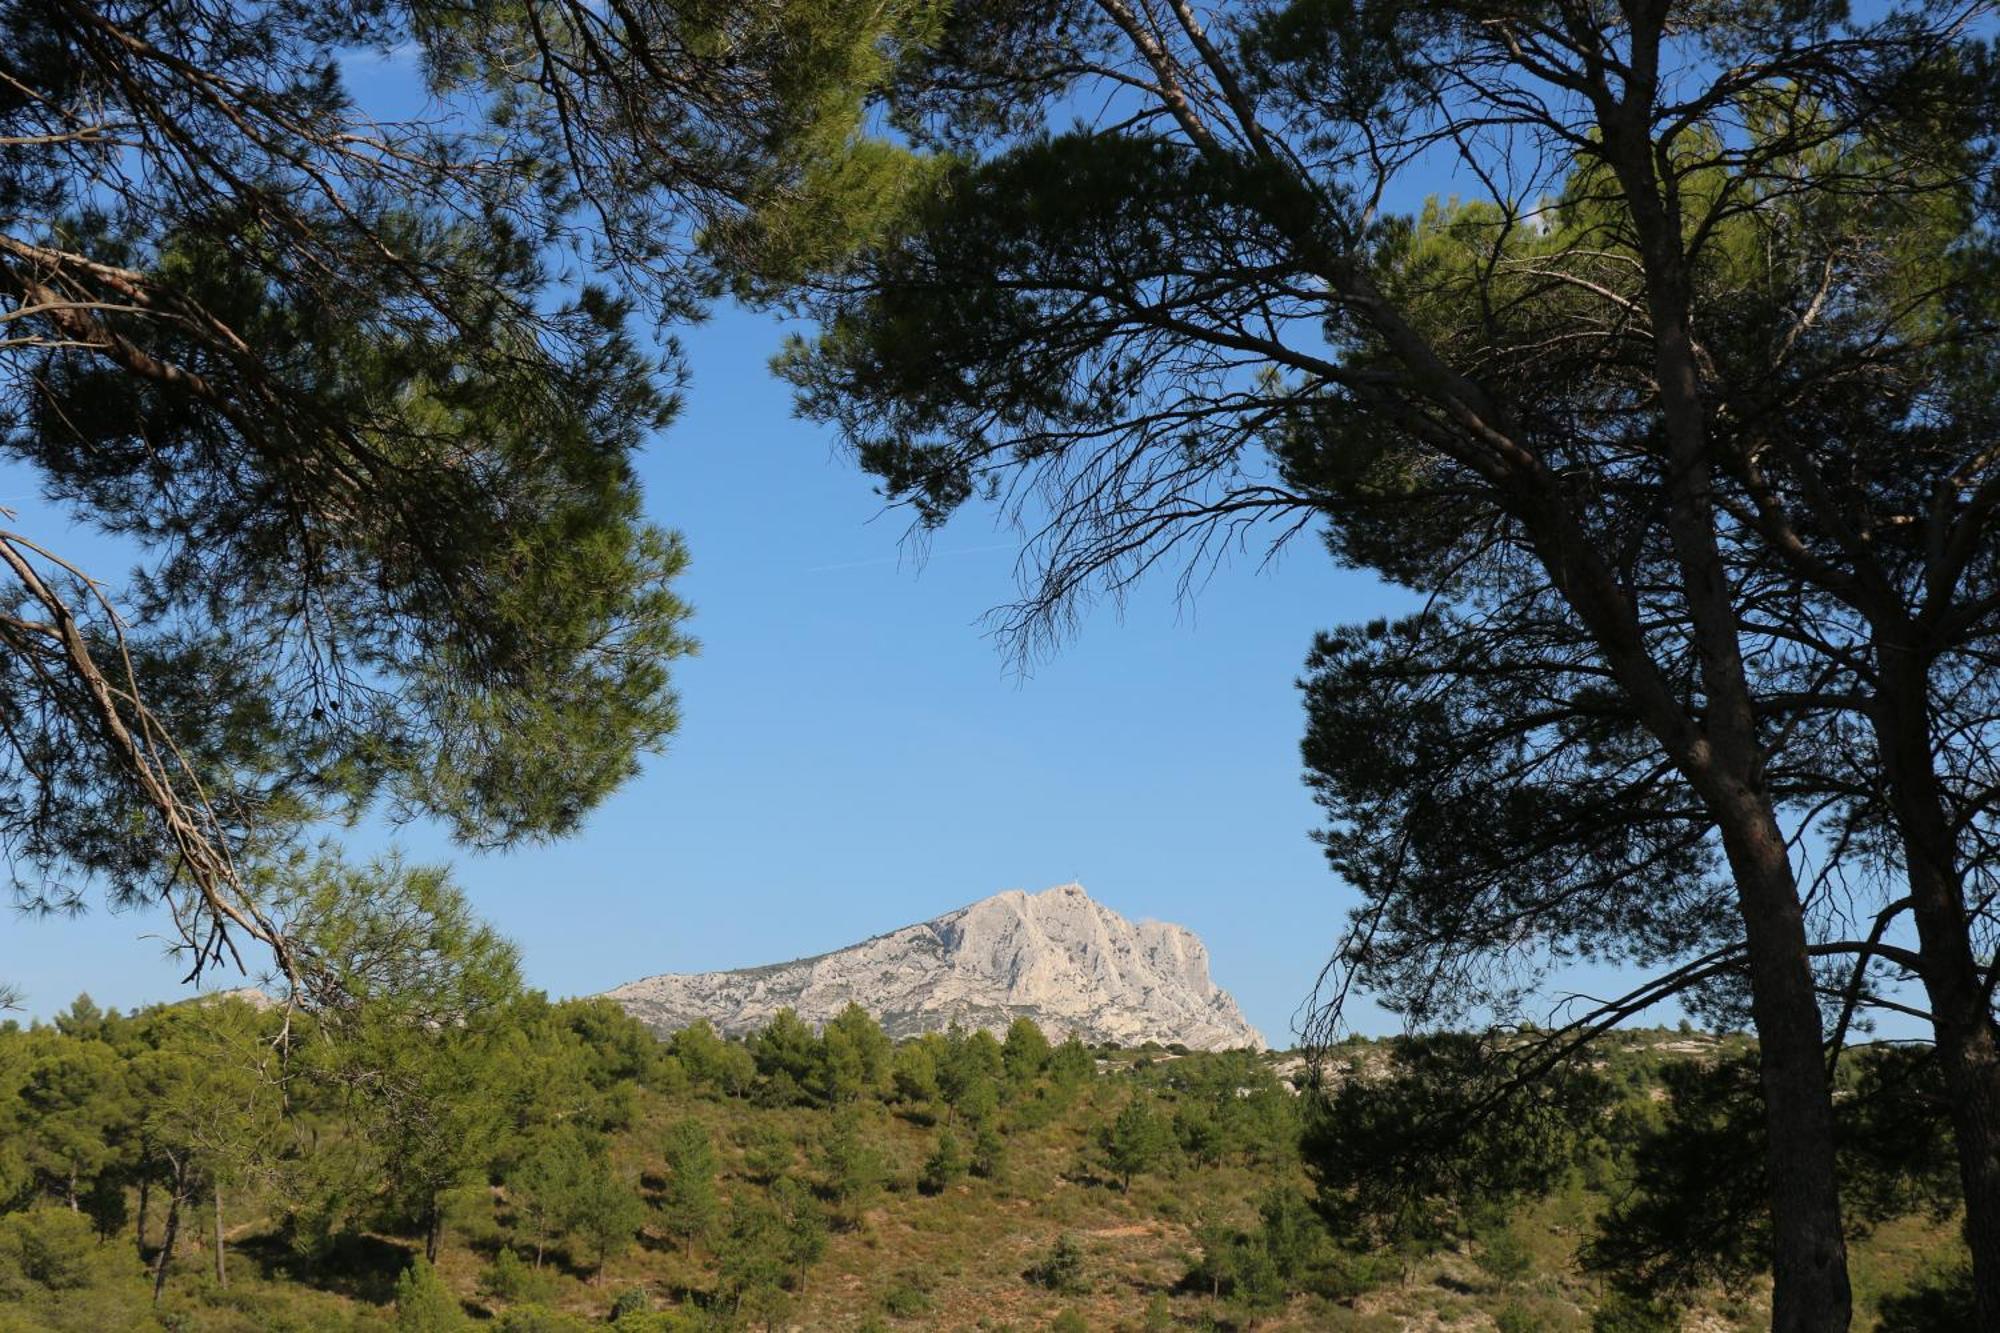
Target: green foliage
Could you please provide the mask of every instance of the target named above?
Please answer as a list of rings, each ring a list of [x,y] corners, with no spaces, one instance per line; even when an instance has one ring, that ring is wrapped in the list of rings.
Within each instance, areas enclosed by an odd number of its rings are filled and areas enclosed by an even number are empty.
[[[882,1307],[885,1313],[900,1319],[914,1319],[929,1313],[934,1305],[929,1295],[920,1288],[914,1285],[900,1283],[889,1288],[882,1298]]]
[[[772,1320],[789,1308],[788,1292],[798,1279],[795,1236],[784,1215],[769,1202],[740,1196],[733,1200],[724,1234],[718,1248],[718,1289],[735,1311]]]
[[[499,1333],[586,1333],[592,1326],[591,1322],[563,1312],[529,1304],[503,1313],[495,1325]]]
[[[0,108],[0,232],[19,274],[1,378],[0,450],[32,472],[53,511],[124,539],[138,554],[131,586],[98,596],[58,558],[20,545],[7,603],[81,633],[22,639],[0,664],[0,691],[10,699],[0,806],[23,886],[101,876],[116,900],[147,901],[189,873],[217,899],[189,898],[188,948],[223,926],[266,934],[256,892],[219,869],[329,814],[430,814],[467,842],[506,843],[570,832],[676,725],[667,664],[690,649],[670,585],[685,559],[678,541],[646,521],[632,455],[676,412],[678,356],[647,353],[630,326],[695,314],[723,253],[781,274],[843,252],[893,212],[899,180],[926,175],[916,156],[857,133],[901,46],[935,29],[935,4],[678,7],[629,23],[570,0],[535,0],[477,16],[423,1],[335,13],[280,4],[218,15],[192,0],[131,14],[117,6],[54,12],[14,0],[0,5],[13,93]],[[438,114],[399,120],[342,52],[407,51],[412,87]],[[79,117],[124,127],[116,136],[74,131]]]
[[[494,1260],[479,1277],[477,1289],[482,1294],[508,1304],[545,1303],[553,1293],[553,1282],[521,1258],[510,1245],[502,1245],[496,1254]]]
[[[1072,1089],[1087,1081],[1094,1071],[1094,1062],[1088,1050],[1072,1032],[1052,1052],[1047,1066],[1052,1079],[1059,1088]]]
[[[751,1037],[747,1047],[756,1065],[758,1096],[765,1105],[779,1106],[808,1102],[819,1079],[824,1050],[819,1040],[791,1008],[779,1009],[770,1023]]]
[[[953,1105],[956,1116],[975,1129],[988,1126],[997,1114],[1000,1106],[1000,1086],[997,1080],[981,1071],[970,1079],[962,1089]]]
[[[999,1178],[1004,1172],[1006,1161],[1006,1142],[995,1127],[990,1124],[981,1124],[972,1146],[969,1162],[971,1173],[983,1179]]]
[[[630,1313],[613,1319],[622,1333],[706,1333],[712,1324],[700,1312],[683,1307],[672,1310],[647,1313]]]
[[[1031,1019],[1021,1016],[1011,1023],[1002,1044],[1002,1058],[1007,1079],[1016,1086],[1024,1086],[1040,1075],[1050,1060],[1052,1049],[1043,1030]]]
[[[97,1245],[90,1221],[66,1208],[47,1204],[0,1219],[0,1251],[27,1280],[53,1291],[71,1290],[84,1286],[88,1280],[90,1259]]]
[[[920,1188],[927,1194],[939,1194],[963,1177],[969,1169],[969,1163],[954,1133],[948,1128],[940,1132],[935,1148],[924,1164],[919,1179]]]
[[[581,1286],[533,1259],[545,1243],[588,1278],[601,1268],[607,1295],[640,1280],[658,1292],[697,1292],[672,1312],[622,1314],[617,1323],[685,1331],[716,1322],[816,1324],[846,1318],[859,1291],[876,1291],[882,1317],[956,1319],[997,1263],[1078,1294],[1088,1285],[1108,1323],[1139,1324],[1159,1281],[1160,1222],[1194,1229],[1181,1297],[1160,1304],[1182,1324],[1254,1325],[1281,1307],[1336,1328],[1367,1323],[1339,1312],[1366,1290],[1391,1321],[1449,1309],[1501,1318],[1513,1303],[1539,1328],[1580,1328],[1606,1283],[1560,1259],[1614,1197],[1613,1219],[1699,1175],[1662,1173],[1672,1136],[1687,1135],[1686,1161],[1715,1158],[1756,1088],[1723,1057],[1682,1066],[1635,1045],[1610,1047],[1604,1073],[1619,1091],[1591,1141],[1602,1187],[1573,1172],[1556,1196],[1519,1191],[1336,1241],[1301,1189],[1309,1177],[1279,1141],[1293,1114],[1255,1057],[1197,1052],[1171,1060],[1106,1050],[1106,1071],[1065,1099],[1046,1070],[975,1133],[887,1113],[898,1095],[885,1087],[837,1105],[717,1105],[715,1086],[649,1083],[647,1051],[615,1014],[521,996],[478,1007],[455,1032],[409,1034],[411,1040],[457,1042],[472,1032],[484,1054],[470,1088],[492,1103],[494,1128],[466,1183],[445,1193],[444,1261],[434,1270],[413,1265],[401,1280],[471,1296],[521,1329],[573,1327]],[[67,1019],[79,1035],[0,1026],[0,1094],[69,1042],[105,1044],[116,1058],[114,1104],[102,1119],[118,1152],[103,1182],[152,1169],[148,1235],[158,1245],[172,1177],[142,1155],[170,1146],[166,1128],[184,1127],[183,1143],[245,1167],[226,1191],[235,1218],[269,1217],[278,1229],[246,1241],[264,1262],[232,1262],[227,1292],[207,1280],[185,1243],[208,1224],[201,1178],[183,1209],[181,1254],[161,1306],[191,1329],[344,1327],[345,1290],[391,1295],[409,1243],[428,1239],[376,1145],[377,1107],[332,1078],[335,1070],[394,1071],[396,1064],[327,1062],[320,1035],[296,1044],[283,1112],[236,1118],[247,1088],[233,1073],[269,1056],[281,1015],[227,1003]],[[1955,1223],[1934,1209],[1939,1182],[1932,1065],[1874,1049],[1849,1055],[1844,1081],[1858,1218],[1879,1218],[1936,1251]],[[52,1177],[0,1211],[0,1305],[69,1331],[49,1310],[96,1310],[92,1327],[122,1327],[147,1319],[149,1285],[132,1279],[132,1224],[101,1242]],[[1147,1110],[1173,1153],[1172,1125],[1192,1106],[1226,1129],[1227,1151],[1166,1189],[1134,1185],[1128,1195],[1078,1189],[1061,1174],[1132,1106]],[[675,1250],[617,1257],[623,1226],[600,1255],[588,1215],[596,1202],[643,1217],[624,1167],[647,1160],[660,1207],[651,1229]],[[1963,1296],[1947,1279],[1913,1280],[1907,1271],[1871,1276],[1869,1300],[1912,1321]],[[16,1237],[43,1225],[68,1238],[73,1285],[56,1292],[25,1276]],[[700,1180],[704,1158],[718,1223],[691,1249],[674,1229],[678,1180]],[[996,1146],[1007,1156],[1007,1185],[918,1199],[915,1188],[959,1180]],[[1378,1083],[1420,1042],[1370,1046],[1362,1067]],[[375,1037],[365,1012],[332,1015],[331,1043]],[[859,1206],[835,1187],[855,1158],[875,1181]],[[0,1144],[20,1143],[21,1101],[0,1095]],[[1032,1264],[1005,1259],[1027,1218],[1052,1228],[1032,1241]],[[1635,1286],[1619,1317],[1653,1299],[1630,1274],[1605,1269],[1610,1284]],[[1698,1283],[1674,1298],[1728,1311],[1714,1284]],[[1450,1260],[1425,1256],[1447,1234],[1471,1237]],[[1495,1276],[1490,1286],[1465,1282],[1465,1255]],[[716,1133],[730,1133],[751,1151],[716,1154]],[[877,1173],[894,1161],[901,1181],[884,1196]],[[799,1139],[813,1144],[810,1174],[797,1176]],[[1039,1129],[1024,1122],[1027,1107],[1046,1107]],[[859,1230],[833,1246],[829,1223]]]
[[[634,1185],[603,1156],[593,1158],[568,1206],[567,1228],[590,1256],[594,1268],[600,1275],[606,1264],[629,1248],[646,1217],[646,1208]]]
[[[538,1135],[517,1160],[507,1177],[508,1192],[518,1211],[517,1223],[534,1245],[538,1269],[547,1244],[566,1231],[592,1165],[593,1145],[581,1131],[567,1127]]]
[[[16,1087],[28,1133],[24,1142],[26,1164],[43,1191],[75,1203],[100,1173],[111,1165],[114,1154],[111,1130],[113,1118],[120,1113],[120,1062],[115,1052],[101,1040],[69,1040],[54,1045],[28,1065]]]
[[[1881,1303],[1881,1333],[1953,1333],[1978,1327],[1972,1283],[1972,1275],[1969,1263],[1935,1266],[1924,1272],[1906,1289],[1885,1297]]]
[[[720,1202],[715,1188],[716,1156],[707,1128],[695,1119],[677,1120],[667,1128],[665,1148],[665,1180],[659,1202],[665,1229],[688,1249],[711,1236],[720,1218]]]
[[[782,1254],[791,1274],[791,1286],[803,1289],[810,1270],[825,1253],[828,1243],[828,1221],[826,1213],[807,1186],[797,1180],[787,1178],[777,1181],[770,1192],[770,1199],[782,1226]]]
[[[1089,1291],[1089,1285],[1085,1270],[1085,1255],[1080,1241],[1072,1233],[1064,1232],[1030,1270],[1031,1280],[1050,1291],[1066,1295],[1077,1295]]]
[[[1680,1327],[1680,1313],[1664,1303],[1622,1293],[1612,1293],[1591,1315],[1591,1333],[1672,1333]]]
[[[759,1183],[767,1185],[791,1171],[797,1158],[797,1147],[790,1135],[775,1125],[761,1124],[747,1127],[741,1132],[745,1170]]]
[[[695,1083],[727,1096],[741,1096],[748,1090],[756,1072],[754,1057],[742,1045],[723,1041],[705,1019],[675,1032],[667,1048]]]
[[[961,5],[892,93],[884,142],[934,145],[944,166],[900,200],[892,225],[803,284],[797,301],[819,320],[780,362],[806,415],[834,426],[883,491],[931,527],[983,496],[1029,522],[1028,589],[1004,621],[1022,646],[1044,643],[1081,602],[1183,556],[1194,564],[1262,517],[1280,534],[1323,533],[1335,559],[1409,589],[1423,609],[1396,624],[1353,624],[1322,637],[1308,663],[1306,761],[1330,865],[1362,895],[1327,988],[1341,999],[1373,991],[1415,1031],[1512,1013],[1573,959],[1670,977],[1578,1019],[1586,1035],[1672,993],[1717,1015],[1755,1011],[1763,1041],[1784,1270],[1809,1323],[1846,1320],[1846,1275],[1815,1260],[1839,1220],[1819,974],[1806,945],[1903,926],[1903,867],[1924,919],[1972,919],[1981,911],[1996,692],[1984,652],[1999,606],[1991,513],[1966,480],[1987,474],[1992,369],[1958,332],[1991,327],[1996,247],[1984,213],[1993,129],[1988,44],[1951,5],[1667,5],[1580,10],[1299,0],[1150,25],[1114,5]],[[1357,1148],[1316,1145],[1332,1172],[1323,1200],[1378,1233],[1454,1232],[1453,1200],[1543,1190],[1564,1167],[1549,1104],[1578,1101],[1574,1065],[1551,1058],[1556,1086],[1504,1110],[1467,1103],[1475,1140],[1461,1146],[1421,1113],[1403,1154],[1387,1097],[1354,1112]],[[1928,988],[1955,1080],[1991,1077],[1985,946],[1925,932],[1895,969]],[[1383,201],[1418,197],[1449,155],[1473,194],[1396,217]],[[1795,836],[1825,845],[1824,881],[1801,883],[1782,849]],[[2000,1189],[1965,1199],[1980,1234],[2000,1234]],[[1994,1160],[1993,1129],[1960,1114],[1968,1161]],[[1849,1001],[1907,1008],[1875,990],[1864,944]],[[2000,1275],[1982,1274],[1987,1322],[2000,1318]]]
[[[895,1051],[892,1069],[894,1087],[899,1098],[909,1104],[926,1105],[939,1099],[941,1093],[936,1057],[933,1050],[934,1043],[927,1039],[904,1043]]]
[[[1307,1168],[1318,1185],[1320,1205],[1347,1237],[1369,1241],[1429,1242],[1462,1228],[1468,1211],[1484,1201],[1499,1204],[1549,1191],[1589,1151],[1611,1095],[1603,1080],[1587,1069],[1555,1070],[1532,1082],[1513,1079],[1509,1053],[1476,1036],[1444,1035],[1406,1040],[1397,1046],[1382,1076],[1351,1080],[1309,1102],[1302,1143]]]
[[[1768,1263],[1771,1224],[1764,1203],[1764,1138],[1757,1070],[1749,1060],[1733,1060],[1706,1067],[1689,1065],[1662,1070],[1667,1096],[1663,1121],[1634,1127],[1633,1185],[1605,1217],[1585,1256],[1592,1267],[1615,1275],[1636,1299],[1619,1307],[1642,1305],[1654,1295],[1685,1293],[1717,1280],[1738,1281]]]
[[[857,1004],[851,1002],[826,1027],[822,1035],[821,1067],[816,1081],[821,1099],[830,1102],[849,1101],[879,1092],[889,1081],[892,1055],[891,1042],[873,1018]]]
[[[1127,1102],[1113,1122],[1100,1130],[1099,1141],[1106,1167],[1120,1183],[1121,1189],[1129,1191],[1133,1177],[1153,1169],[1165,1161],[1172,1143],[1169,1129],[1160,1116],[1142,1101],[1135,1099]]]
[[[1329,1294],[1352,1295],[1328,1280],[1333,1254],[1325,1226],[1298,1192],[1279,1188],[1268,1193],[1259,1203],[1259,1226],[1252,1232],[1243,1232],[1218,1219],[1207,1219],[1195,1228],[1200,1257],[1188,1276],[1189,1284],[1226,1300],[1238,1308],[1253,1314],[1281,1308],[1296,1292],[1326,1288]]]
[[[999,1100],[998,1082],[1006,1073],[1002,1047],[983,1029],[967,1033],[954,1023],[947,1031],[935,1055],[938,1096],[949,1108],[952,1122],[962,1116],[975,1125],[990,1117],[997,1108]]]
[[[1172,1123],[1174,1136],[1184,1154],[1196,1165],[1211,1166],[1218,1164],[1226,1154],[1228,1141],[1222,1121],[1212,1108],[1200,1102],[1190,1101],[1176,1107]]]
[[[1049,1325],[1050,1333],[1090,1333],[1090,1325],[1079,1312],[1073,1309],[1067,1309],[1060,1312]]]
[[[887,1171],[882,1152],[871,1140],[867,1120],[860,1107],[849,1104],[834,1110],[820,1139],[815,1159],[820,1175],[820,1187],[836,1206],[836,1215],[844,1226],[858,1225],[860,1214],[880,1188]]]
[[[414,1258],[398,1279],[395,1288],[395,1328],[398,1333],[456,1333],[466,1327],[467,1322],[457,1301],[441,1281],[432,1265],[419,1255]]]
[[[1504,1285],[1516,1283],[1527,1277],[1533,1268],[1533,1257],[1517,1227],[1509,1222],[1483,1229],[1478,1235],[1475,1261],[1482,1270]]]

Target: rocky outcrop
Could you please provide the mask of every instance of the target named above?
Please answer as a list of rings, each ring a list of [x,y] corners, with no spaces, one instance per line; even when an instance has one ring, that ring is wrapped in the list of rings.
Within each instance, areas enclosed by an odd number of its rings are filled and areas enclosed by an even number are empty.
[[[782,964],[724,972],[654,976],[605,993],[656,1030],[670,1032],[703,1017],[726,1035],[756,1030],[782,1008],[791,1007],[809,1024],[822,1024],[853,1001],[875,1016],[892,1036],[908,1036],[957,1024],[1001,1031],[1017,1016],[1033,1018],[1056,1040],[1072,1032],[1085,1042],[1136,1045],[1150,1040],[1201,1049],[1264,1048],[1262,1036],[1247,1023],[1231,997],[1211,982],[1205,945],[1185,927],[1157,922],[1134,923],[1089,898],[1080,885],[1066,884],[1035,894],[1012,889],[922,924],[909,926],[830,953]]]

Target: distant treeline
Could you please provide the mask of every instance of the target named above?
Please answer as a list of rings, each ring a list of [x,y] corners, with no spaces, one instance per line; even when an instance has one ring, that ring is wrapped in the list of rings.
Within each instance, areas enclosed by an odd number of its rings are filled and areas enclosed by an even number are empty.
[[[0,1329],[448,1329],[480,1311],[512,1333],[565,1329],[614,1315],[624,1330],[771,1327],[788,1318],[845,1327],[898,1317],[1014,1302],[1115,1326],[1338,1326],[1421,1291],[1453,1293],[1510,1329],[1669,1330],[1693,1306],[1759,1319],[1770,1248],[1754,1046],[1746,1039],[1630,1035],[1553,1066],[1548,1034],[1351,1042],[1311,1066],[1254,1053],[1091,1049],[1019,1019],[1001,1036],[957,1029],[895,1042],[857,1005],[815,1031],[789,1010],[740,1041],[698,1024],[661,1039],[608,1000],[551,1001],[521,986],[511,949],[474,920],[442,877],[398,872],[321,953],[352,1002],[307,1014],[227,996],[120,1015],[80,998],[48,1024],[0,1026]],[[1954,1160],[1928,1053],[1878,1046],[1841,1064],[1844,1174],[1868,1307],[1902,1328],[1949,1328],[1960,1318]],[[1868,1246],[1871,1230],[1922,1236],[1923,1265]],[[1106,1246],[1153,1245],[1114,1282]],[[1006,1250],[1013,1236],[1048,1232],[1026,1260]]]

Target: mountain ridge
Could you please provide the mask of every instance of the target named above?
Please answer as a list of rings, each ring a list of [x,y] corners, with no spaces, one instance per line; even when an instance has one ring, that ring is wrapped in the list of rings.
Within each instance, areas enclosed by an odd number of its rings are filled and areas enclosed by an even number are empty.
[[[1033,893],[1011,888],[926,921],[866,938],[852,945],[784,962],[706,973],[661,974],[627,983],[603,993],[660,1032],[705,1019],[726,1035],[741,1035],[765,1024],[781,1008],[793,1008],[808,1024],[822,1024],[851,1002],[859,1003],[898,1038],[944,1028],[951,1023],[1000,1031],[1016,1017],[1032,1017],[1057,1040],[1073,1032],[1085,1042],[1137,1045],[1149,1040],[1201,1049],[1264,1048],[1263,1038],[1209,975],[1207,947],[1187,928],[1154,920],[1135,923],[1089,897],[1080,884],[1069,883]]]

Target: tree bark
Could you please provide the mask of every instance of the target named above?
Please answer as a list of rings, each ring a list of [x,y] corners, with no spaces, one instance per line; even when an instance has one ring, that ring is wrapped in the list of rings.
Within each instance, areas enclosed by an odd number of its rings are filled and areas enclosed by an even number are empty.
[[[1661,416],[1666,527],[1675,558],[1704,700],[1698,742],[1674,757],[1714,815],[1735,881],[1744,926],[1768,1138],[1767,1161],[1774,1236],[1772,1333],[1838,1333],[1850,1326],[1852,1310],[1836,1170],[1833,1110],[1821,1021],[1797,879],[1764,779],[1765,755],[1742,651],[1735,593],[1718,543],[1707,401],[1691,316],[1692,305],[1677,181],[1658,171],[1650,124],[1659,91],[1659,57],[1666,7],[1635,23],[1621,97],[1604,88],[1597,105],[1605,160],[1620,182],[1636,233],[1653,336],[1653,368]]]
[[[213,1191],[214,1242],[214,1259],[216,1280],[219,1289],[226,1289],[227,1283],[225,1260],[225,1238],[223,1197],[221,1188],[218,1184]]]
[[[1875,635],[1882,686],[1871,717],[1901,838],[1922,967],[1921,976],[1931,1010],[1937,1053],[1945,1079],[1966,1210],[1965,1235],[1972,1258],[1975,1305],[1979,1327],[2000,1329],[2000,1053],[1989,999],[1973,948],[1958,850],[1936,775],[1928,707],[1930,685],[1926,663],[1912,647],[1913,626],[1891,626]]]
[[[181,1208],[186,1192],[185,1171],[176,1164],[161,1249],[156,1257],[152,1301],[156,1306],[161,1299],[178,1236]]]
[[[1924,876],[1912,875],[1911,883],[1938,1054],[1946,1082],[1966,1209],[1965,1235],[1971,1253],[1978,1328],[2000,1329],[2000,1055],[1984,990],[1969,951],[1963,909],[1957,895],[1917,883]]]
[[[143,1259],[146,1240],[150,1200],[150,1175],[142,1171],[139,1181],[139,1197],[135,1228],[135,1240],[138,1251]]]
[[[1774,1236],[1772,1333],[1835,1333],[1850,1326],[1852,1301],[1837,1185],[1831,1091],[1822,1047],[1821,1022],[1794,873],[1785,842],[1768,805],[1745,792],[1741,819],[1723,824],[1723,840],[1736,882],[1748,944],[1753,1016],[1756,1024],[1768,1146],[1766,1156]]]
[[[438,1199],[433,1197],[429,1205],[426,1225],[425,1254],[428,1262],[435,1264],[441,1244],[442,1220],[442,1208]]]

